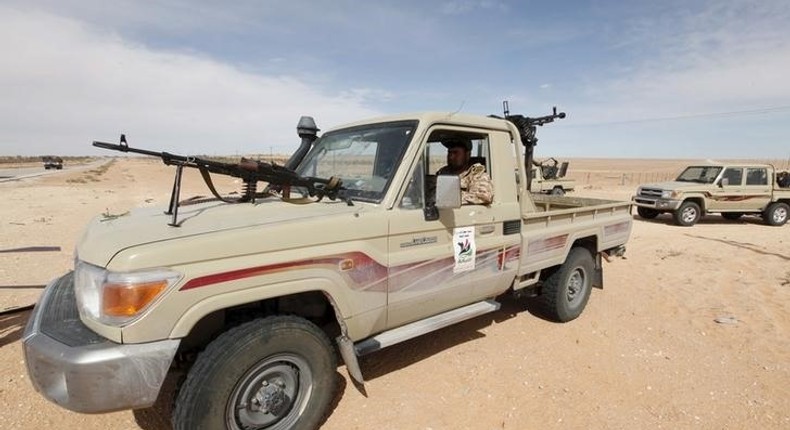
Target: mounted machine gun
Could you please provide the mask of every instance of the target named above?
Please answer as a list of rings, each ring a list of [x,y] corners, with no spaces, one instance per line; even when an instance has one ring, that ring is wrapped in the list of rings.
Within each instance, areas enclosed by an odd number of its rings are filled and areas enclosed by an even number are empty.
[[[567,116],[565,112],[557,113],[557,108],[553,106],[553,113],[549,115],[533,118],[520,115],[510,115],[508,102],[504,100],[503,104],[504,118],[514,124],[519,130],[521,140],[525,148],[525,165],[528,170],[533,165],[534,153],[534,148],[537,144],[538,140],[536,136],[536,127],[552,122],[556,119],[563,119]],[[531,175],[527,175],[527,190],[531,185]],[[503,118],[495,115],[490,115],[492,117]]]
[[[176,166],[175,178],[167,213],[172,216],[171,226],[179,226],[177,218],[178,209],[183,203],[179,201],[180,195],[182,172],[184,167],[198,169],[207,186],[216,199],[229,203],[255,202],[255,199],[271,195],[274,189],[282,193],[283,198],[289,198],[290,187],[303,187],[310,197],[317,197],[319,201],[325,197],[335,201],[343,187],[339,177],[322,178],[301,176],[293,170],[305,155],[318,130],[310,117],[302,117],[297,128],[300,136],[303,140],[302,146],[285,166],[241,157],[240,163],[226,163],[200,158],[134,148],[128,146],[125,135],[121,135],[119,144],[94,141],[92,146],[116,151],[141,154],[161,158],[165,165]],[[243,182],[242,195],[237,198],[221,197],[211,181],[211,173],[240,178]],[[257,192],[257,182],[265,182],[270,186],[262,192]],[[313,127],[304,127],[305,123],[310,123]]]

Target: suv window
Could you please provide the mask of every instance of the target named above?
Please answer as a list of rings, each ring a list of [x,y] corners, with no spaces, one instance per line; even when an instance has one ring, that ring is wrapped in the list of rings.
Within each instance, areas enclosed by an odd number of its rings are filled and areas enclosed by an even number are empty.
[[[746,168],[746,185],[768,185],[768,176],[766,168]]]
[[[721,166],[689,166],[675,180],[679,182],[693,182],[705,184],[712,184],[721,171]]]
[[[742,181],[743,173],[743,168],[726,168],[722,176],[722,182],[724,179],[728,179],[728,186],[736,186],[741,185]]]

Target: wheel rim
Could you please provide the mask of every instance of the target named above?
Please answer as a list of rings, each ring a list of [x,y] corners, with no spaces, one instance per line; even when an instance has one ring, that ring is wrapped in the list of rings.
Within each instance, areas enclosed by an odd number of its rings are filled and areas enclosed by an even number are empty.
[[[786,221],[788,214],[788,210],[784,207],[780,207],[773,211],[773,221],[776,223],[781,223]]]
[[[681,216],[682,220],[686,223],[692,223],[696,219],[697,213],[696,209],[692,207],[688,207],[683,209]]]
[[[229,429],[245,430],[252,429],[286,429],[291,428],[308,402],[312,388],[312,374],[308,363],[301,357],[291,354],[278,354],[259,362],[240,379],[230,397],[226,410],[226,422]]]
[[[586,272],[580,267],[574,270],[568,278],[568,281],[566,287],[566,298],[569,304],[573,307],[579,304],[583,297],[587,279]]]

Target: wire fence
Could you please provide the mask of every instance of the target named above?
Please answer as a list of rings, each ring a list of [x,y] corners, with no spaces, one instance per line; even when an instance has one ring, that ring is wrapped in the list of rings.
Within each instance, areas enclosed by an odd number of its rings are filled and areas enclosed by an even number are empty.
[[[643,184],[659,183],[673,181],[683,170],[686,166],[698,164],[757,164],[768,164],[773,165],[777,172],[790,171],[790,158],[784,160],[770,159],[726,160],[717,162],[713,160],[638,160],[616,159],[610,160],[602,159],[598,160],[586,159],[570,159],[570,167],[568,171],[567,178],[575,180],[579,185],[602,186],[637,186]]]

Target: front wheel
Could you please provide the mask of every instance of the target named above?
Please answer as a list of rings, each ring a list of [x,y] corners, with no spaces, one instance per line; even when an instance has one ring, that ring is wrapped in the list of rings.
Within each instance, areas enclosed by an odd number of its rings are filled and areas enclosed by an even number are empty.
[[[180,389],[173,414],[173,426],[175,430],[220,429],[236,430],[257,429],[277,430],[317,428],[326,414],[333,395],[336,381],[336,361],[334,351],[326,334],[313,324],[301,318],[290,316],[275,316],[252,321],[231,329],[218,337],[201,353]]]
[[[590,297],[594,272],[594,261],[592,256],[586,248],[577,247],[572,248],[566,260],[558,270],[550,275],[543,283],[541,294],[537,300],[547,317],[559,322],[567,322],[577,318],[582,313]]]
[[[763,216],[764,219],[767,224],[773,226],[781,226],[785,224],[788,220],[788,214],[790,211],[790,207],[788,204],[780,202],[775,202],[770,205],[766,210]]]
[[[700,207],[697,203],[690,201],[686,201],[680,205],[680,206],[673,214],[676,224],[682,226],[692,226],[697,223],[701,217],[701,211]]]

